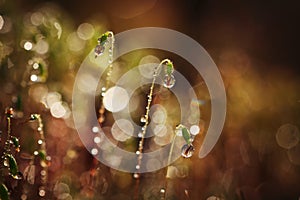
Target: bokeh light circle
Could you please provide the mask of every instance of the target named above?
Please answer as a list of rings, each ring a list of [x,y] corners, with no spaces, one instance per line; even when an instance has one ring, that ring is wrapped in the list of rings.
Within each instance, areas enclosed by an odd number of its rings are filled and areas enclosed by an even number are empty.
[[[298,144],[300,140],[300,135],[299,130],[295,125],[289,124],[285,124],[281,126],[280,127],[276,134],[276,140],[279,146],[286,149],[290,149]]]
[[[118,112],[124,109],[127,105],[129,101],[129,97],[126,90],[123,88],[118,86],[114,86],[110,88],[109,88],[105,94],[103,101],[104,107],[111,112]]]

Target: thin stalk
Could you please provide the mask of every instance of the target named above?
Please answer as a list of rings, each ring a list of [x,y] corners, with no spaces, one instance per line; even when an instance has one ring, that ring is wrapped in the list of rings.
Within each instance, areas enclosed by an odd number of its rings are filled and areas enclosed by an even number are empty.
[[[138,151],[139,151],[137,167],[137,173],[139,173],[140,165],[141,167],[142,160],[143,154],[142,156],[143,150],[144,142],[147,129],[149,122],[149,117],[150,107],[152,102],[153,96],[153,92],[157,75],[158,75],[158,73],[164,63],[173,63],[168,59],[164,59],[159,63],[158,67],[154,69],[153,77],[149,92],[148,97],[145,115],[142,116],[145,118],[145,123],[142,129],[142,132],[141,139],[139,142],[139,146]],[[138,199],[139,191],[139,182],[140,184],[139,176],[138,176],[136,181],[135,192],[135,198],[133,199]]]

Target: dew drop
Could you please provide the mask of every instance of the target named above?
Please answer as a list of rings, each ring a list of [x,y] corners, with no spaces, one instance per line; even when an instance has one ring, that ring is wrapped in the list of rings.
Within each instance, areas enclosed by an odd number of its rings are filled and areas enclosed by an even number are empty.
[[[186,144],[182,147],[181,151],[181,155],[185,158],[190,158],[193,154],[195,149],[194,148],[192,144]]]
[[[139,174],[138,173],[134,173],[133,176],[136,180],[137,179],[139,178]]]
[[[21,180],[23,176],[22,175],[19,171],[16,175],[12,175],[12,178],[17,180]]]
[[[97,155],[98,153],[98,149],[94,148],[92,149],[91,150],[91,154],[93,155]]]
[[[165,196],[166,190],[163,188],[161,188],[160,191],[160,195],[164,200]]]
[[[175,84],[175,79],[173,75],[167,75],[169,74],[165,75],[164,80],[164,85],[163,83],[164,87],[168,88],[172,88]]]
[[[3,163],[4,165],[4,166],[8,167],[9,165],[9,163],[6,157]]]
[[[143,135],[140,131],[138,134],[139,139],[140,138],[144,137],[143,136]]]
[[[41,187],[39,190],[39,196],[44,197],[46,193],[45,189]]]
[[[94,50],[95,56],[96,57],[97,57],[103,54],[103,53],[105,49],[106,48],[102,45],[98,44],[95,48]]]
[[[140,122],[145,123],[146,123],[147,119],[146,120],[146,116],[142,116],[140,120]]]
[[[182,136],[182,127],[180,126],[181,127],[177,126],[175,130],[175,134],[178,136]]]

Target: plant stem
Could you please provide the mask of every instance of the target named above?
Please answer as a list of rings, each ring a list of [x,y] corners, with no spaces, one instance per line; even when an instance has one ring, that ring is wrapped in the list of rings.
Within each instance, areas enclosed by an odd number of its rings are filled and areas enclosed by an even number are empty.
[[[143,155],[142,156],[143,150],[144,142],[147,129],[149,122],[149,117],[150,107],[152,102],[153,92],[157,75],[158,75],[158,73],[164,63],[173,63],[168,59],[163,59],[159,64],[154,70],[152,82],[151,84],[147,102],[146,111],[145,115],[143,116],[145,119],[146,120],[142,130],[141,140],[139,142],[138,152],[139,151],[137,166],[138,166],[137,171],[138,174],[141,166]],[[140,184],[139,176],[136,181],[135,192],[135,198],[133,199],[138,199],[139,191],[139,182]]]

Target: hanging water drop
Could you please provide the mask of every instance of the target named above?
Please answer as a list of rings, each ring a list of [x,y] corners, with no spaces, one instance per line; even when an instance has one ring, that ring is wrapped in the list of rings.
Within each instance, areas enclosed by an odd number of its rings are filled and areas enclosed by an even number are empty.
[[[192,144],[186,144],[182,147],[181,151],[181,155],[185,158],[190,158],[193,154],[195,150]]]
[[[141,132],[139,132],[138,135],[139,138],[142,138],[143,137],[143,133]]]
[[[141,123],[146,123],[147,119],[146,116],[142,116],[140,120]]]
[[[3,163],[5,167],[8,167],[9,165],[8,159],[6,158],[5,158]]]
[[[165,75],[164,80],[164,85],[163,83],[164,87],[168,88],[172,88],[175,84],[175,80],[176,81],[174,76],[172,75],[167,75],[169,74]]]
[[[175,132],[176,135],[178,136],[182,136],[182,128],[180,127],[176,127]]]
[[[16,173],[18,174],[12,175],[11,173],[11,176],[13,179],[20,180],[23,178],[23,174],[22,176],[21,172]]]
[[[161,188],[160,191],[160,195],[162,199],[165,199],[166,190],[163,188]]]
[[[137,179],[139,178],[139,174],[138,173],[134,173],[133,176],[136,180]]]
[[[95,56],[96,57],[97,57],[103,54],[103,53],[105,49],[106,48],[102,45],[98,44],[95,48],[94,50]]]

